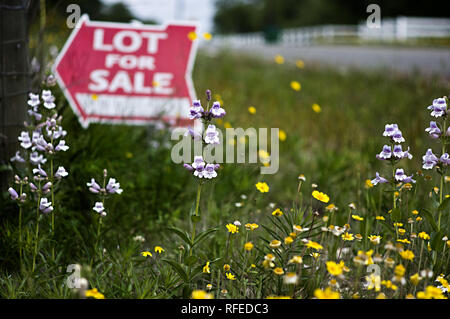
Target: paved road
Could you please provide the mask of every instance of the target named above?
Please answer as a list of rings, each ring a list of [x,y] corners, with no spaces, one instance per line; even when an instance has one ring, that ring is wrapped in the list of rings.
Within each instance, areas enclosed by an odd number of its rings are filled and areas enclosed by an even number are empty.
[[[301,58],[306,63],[316,62],[334,65],[343,68],[349,67],[364,68],[385,68],[389,70],[408,73],[418,71],[427,75],[432,75],[437,74],[450,79],[450,48],[425,48],[391,47],[355,46],[333,45],[318,45],[299,47],[288,47],[280,45],[254,45],[248,46],[230,48],[231,50],[248,54],[258,55],[271,60],[277,54],[282,54],[287,61],[294,61]],[[213,53],[221,47],[213,45],[206,50]]]

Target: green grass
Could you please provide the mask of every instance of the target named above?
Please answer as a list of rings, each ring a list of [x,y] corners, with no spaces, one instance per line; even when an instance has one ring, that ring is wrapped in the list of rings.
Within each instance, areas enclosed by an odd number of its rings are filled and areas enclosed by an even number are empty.
[[[297,195],[297,176],[302,173],[308,178],[302,187],[306,205],[310,203],[311,183],[316,183],[340,209],[336,217],[341,225],[347,220],[347,204],[354,201],[360,214],[376,215],[385,214],[391,207],[390,194],[364,189],[364,180],[374,177],[375,171],[385,172],[385,168],[375,157],[384,143],[382,135],[385,123],[398,123],[414,158],[403,166],[411,173],[421,168],[421,157],[433,143],[424,131],[430,119],[427,108],[434,98],[448,94],[449,83],[438,78],[408,77],[385,72],[368,72],[351,70],[343,73],[331,68],[311,68],[307,65],[302,71],[291,65],[279,65],[225,53],[214,58],[199,53],[194,70],[194,81],[199,97],[207,88],[222,97],[227,114],[225,119],[234,127],[279,127],[287,133],[287,139],[280,145],[280,170],[275,176],[260,176],[258,164],[226,164],[219,172],[219,177],[204,186],[200,208],[202,219],[198,226],[199,231],[217,226],[219,230],[197,251],[198,267],[222,254],[227,241],[225,224],[233,221],[267,223],[271,210],[267,205],[272,201],[287,212]],[[169,133],[145,127],[132,127],[93,124],[86,130],[82,129],[60,93],[58,109],[64,114],[64,128],[69,132],[66,140],[70,148],[58,164],[66,167],[71,175],[61,184],[56,197],[58,208],[56,219],[56,260],[51,260],[49,249],[53,242],[48,236],[48,219],[42,218],[42,237],[37,272],[33,274],[28,271],[32,254],[34,215],[32,202],[25,207],[25,224],[28,231],[24,262],[20,265],[17,251],[17,210],[5,194],[1,206],[0,265],[0,296],[7,298],[66,298],[76,296],[63,284],[67,277],[65,271],[68,264],[78,263],[83,265],[83,275],[108,298],[166,298],[182,296],[181,285],[174,270],[166,265],[160,258],[171,258],[182,262],[181,240],[165,229],[172,225],[186,230],[189,226],[189,213],[195,201],[196,185],[187,172],[170,160],[170,147],[153,147],[154,143],[164,144],[168,141]],[[96,197],[87,191],[86,183],[93,177],[101,181],[103,167],[120,182],[124,193],[107,200],[107,214],[101,238],[106,251],[103,261],[97,260],[95,246],[96,220],[92,210]],[[428,193],[438,182],[436,178],[426,182],[421,180],[421,188],[405,209],[429,207]],[[254,281],[253,297],[266,297],[274,286],[272,293],[283,293],[277,281],[263,287],[261,278]],[[164,246],[167,254],[151,259],[144,259],[139,252],[152,249],[156,245]],[[255,183],[262,180],[270,184],[270,192],[262,196],[256,192]],[[303,87],[299,92],[290,89],[290,82],[294,80],[299,81]],[[314,203],[305,211],[309,214],[316,209],[323,214],[323,206]],[[208,281],[204,277],[190,283],[202,289]],[[242,296],[240,289],[228,284],[230,295]],[[147,240],[143,245],[132,241],[135,235],[143,235]],[[243,193],[248,196],[241,208],[235,206]],[[311,109],[313,102],[323,107],[319,115]],[[256,107],[256,114],[251,114],[246,110],[250,106]],[[242,261],[242,252],[235,251],[236,259]],[[266,232],[263,238],[274,237]],[[221,259],[215,269],[221,269]],[[262,260],[253,260],[259,266]],[[278,237],[283,232],[276,230]]]

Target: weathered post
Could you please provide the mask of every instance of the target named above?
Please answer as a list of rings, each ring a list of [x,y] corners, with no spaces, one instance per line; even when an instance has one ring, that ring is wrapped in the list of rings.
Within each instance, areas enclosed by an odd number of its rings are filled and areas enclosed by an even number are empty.
[[[27,5],[30,1],[22,0],[0,0],[0,168],[0,190],[4,191],[8,182],[10,171],[6,170],[10,158],[18,148],[19,144],[17,138],[23,128],[23,124],[26,118],[27,100],[27,95],[29,88],[28,47],[28,40],[27,33],[28,29],[27,16]]]

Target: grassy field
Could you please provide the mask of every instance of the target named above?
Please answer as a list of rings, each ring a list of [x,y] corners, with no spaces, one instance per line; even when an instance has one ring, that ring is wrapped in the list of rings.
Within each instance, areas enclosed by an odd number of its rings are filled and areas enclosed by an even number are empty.
[[[305,253],[302,237],[323,244],[329,237],[319,227],[349,223],[349,212],[365,217],[364,222],[352,222],[352,232],[365,235],[362,241],[355,241],[350,254],[342,260],[350,267],[353,254],[371,249],[367,236],[376,232],[384,237],[379,253],[388,239],[395,241],[397,229],[388,224],[374,222],[376,214],[387,216],[392,206],[392,193],[378,187],[366,188],[366,180],[374,178],[376,170],[387,176],[390,169],[374,157],[386,142],[382,134],[386,123],[398,123],[414,158],[401,164],[410,174],[421,169],[421,158],[427,148],[437,147],[425,131],[431,118],[426,108],[435,98],[447,95],[450,87],[449,82],[438,78],[408,77],[385,72],[340,71],[330,68],[298,68],[293,65],[269,63],[247,57],[224,53],[215,57],[198,54],[193,75],[197,93],[201,99],[208,88],[222,100],[228,114],[218,126],[229,125],[233,127],[278,127],[286,133],[286,139],[280,142],[280,169],[276,175],[259,175],[259,164],[225,164],[217,179],[204,185],[200,204],[201,220],[196,224],[197,232],[206,231],[195,250],[180,238],[185,233],[166,229],[173,226],[187,230],[191,228],[190,215],[195,204],[197,183],[184,168],[171,162],[169,132],[151,127],[130,127],[93,124],[86,130],[82,129],[60,92],[55,92],[60,113],[64,114],[63,127],[69,133],[65,139],[70,148],[57,162],[68,170],[69,174],[56,191],[55,237],[48,235],[50,220],[41,215],[41,233],[36,271],[30,271],[35,237],[34,231],[35,219],[32,201],[24,206],[24,256],[21,262],[18,252],[17,206],[4,194],[1,212],[0,259],[0,296],[7,298],[76,298],[78,293],[65,285],[67,264],[81,264],[81,275],[88,279],[90,288],[96,288],[108,298],[161,298],[190,297],[193,289],[204,289],[211,282],[214,297],[235,298],[289,295],[302,298],[314,297],[316,289],[330,286],[325,260],[333,260],[342,241],[331,238],[321,257]],[[313,231],[299,234],[290,248],[274,252],[285,272],[295,272],[301,277],[294,290],[263,264],[264,256],[271,252],[269,241],[278,237],[282,242],[294,223],[310,227]],[[123,193],[107,200],[108,215],[104,220],[99,237],[97,215],[91,211],[97,197],[89,192],[85,184],[93,178],[101,182],[104,168],[120,182]],[[418,183],[410,195],[406,192],[399,202],[401,221],[406,224],[412,209],[436,209],[429,195],[434,186],[439,186],[438,174],[426,172],[432,176],[417,176]],[[434,267],[436,274],[448,272],[446,245],[433,246],[433,251],[423,253],[419,243],[412,247],[416,258],[406,265],[408,276],[426,267]],[[341,291],[341,297],[350,297],[357,293],[366,297],[377,297],[374,290],[367,292],[353,286],[366,271],[356,266],[345,279],[336,278],[342,286],[356,289]],[[323,203],[311,197],[313,182],[340,209],[332,215],[327,212]],[[309,267],[321,267],[309,282],[308,268],[293,270],[288,260],[298,253]],[[401,292],[382,288],[387,297],[404,297],[414,289],[409,282]],[[225,224],[241,221],[241,231],[237,234],[228,233]],[[449,235],[447,210],[442,222],[443,228],[434,236]],[[261,194],[254,186],[263,180],[271,187],[268,193]],[[237,280],[228,280],[223,269],[224,263],[229,264]],[[257,231],[246,231],[244,225],[250,221],[261,225]],[[424,220],[419,229],[433,234],[431,222]],[[278,207],[285,213],[279,220],[270,214]],[[256,247],[247,254],[242,247],[250,240]],[[291,80],[302,84],[299,92],[291,88]],[[298,195],[299,173],[306,176]],[[211,265],[211,273],[202,273],[208,260]],[[154,251],[154,246],[163,246],[164,252],[159,254]],[[154,257],[142,257],[142,251],[151,251]],[[321,112],[312,110],[312,104],[320,104]],[[352,212],[347,206],[353,202],[357,209]],[[253,115],[247,110],[251,105],[257,110]],[[145,237],[145,243],[135,239],[137,235]],[[385,278],[394,271],[387,267]]]

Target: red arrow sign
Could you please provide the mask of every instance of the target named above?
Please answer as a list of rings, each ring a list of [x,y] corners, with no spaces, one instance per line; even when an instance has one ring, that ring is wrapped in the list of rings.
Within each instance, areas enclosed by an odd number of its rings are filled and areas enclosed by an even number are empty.
[[[170,24],[163,26],[154,26],[92,21],[85,14],[80,20],[61,51],[54,65],[54,72],[65,95],[84,128],[92,122],[143,124],[160,120],[179,126],[185,126],[193,122],[189,118],[189,106],[196,97],[191,78],[191,71],[196,51],[196,41],[192,41],[188,35],[196,30],[196,24]]]

